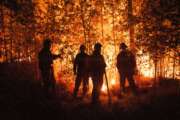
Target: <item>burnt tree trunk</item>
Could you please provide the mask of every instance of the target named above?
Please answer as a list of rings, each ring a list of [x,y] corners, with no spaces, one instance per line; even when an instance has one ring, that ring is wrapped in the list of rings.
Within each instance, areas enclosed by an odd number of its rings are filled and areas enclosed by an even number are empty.
[[[9,24],[10,29],[9,27],[10,32],[9,30],[10,34],[10,62],[13,62],[13,24],[12,26],[13,22],[13,19],[12,21],[13,17],[12,11],[10,11],[10,24],[9,22],[10,26]]]
[[[84,36],[85,45],[88,46],[87,44],[87,40],[86,27],[84,17],[83,6],[83,2],[81,0],[80,9],[81,15],[80,15],[82,23],[83,28],[83,32]],[[88,51],[89,53],[89,50]]]
[[[134,25],[133,20],[133,6],[132,2],[133,4],[132,0],[128,0],[128,22],[129,28],[130,42],[130,47],[134,52],[135,48],[134,35],[134,26],[133,23]]]
[[[104,40],[104,0],[102,0],[101,9],[101,28],[102,40]]]
[[[174,51],[173,63],[173,79],[175,79],[175,70],[176,60],[176,56]]]

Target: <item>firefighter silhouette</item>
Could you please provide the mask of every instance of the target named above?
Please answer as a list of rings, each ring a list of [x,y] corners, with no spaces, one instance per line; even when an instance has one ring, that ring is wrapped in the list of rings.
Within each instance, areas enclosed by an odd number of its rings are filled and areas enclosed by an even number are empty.
[[[137,93],[135,82],[133,76],[135,74],[136,66],[136,61],[135,57],[133,53],[127,49],[127,45],[125,43],[121,43],[120,46],[121,51],[120,52],[117,57],[117,67],[120,77],[120,83],[121,93],[125,93],[126,92],[125,89],[125,82],[126,78],[127,78],[129,85],[131,89],[134,94],[138,94]]]
[[[50,50],[51,46],[51,40],[49,39],[45,39],[43,43],[43,48],[41,50],[38,55],[39,63],[39,68],[41,72],[42,80],[43,84],[43,88],[46,96],[49,96],[51,92],[52,93],[55,93],[55,79],[54,77],[52,63],[53,65],[53,60],[61,56],[59,55],[53,55]]]
[[[84,97],[87,93],[88,89],[88,83],[89,73],[88,64],[89,66],[88,61],[89,55],[85,53],[85,51],[86,47],[83,45],[80,46],[80,51],[76,56],[74,61],[74,65],[73,69],[75,76],[76,74],[75,84],[73,96],[76,98],[77,96],[78,91],[81,84],[82,82],[83,86],[83,95]]]
[[[91,69],[91,71],[90,72],[93,84],[92,97],[92,104],[100,103],[99,102],[99,98],[101,90],[103,83],[103,76],[105,72],[106,63],[105,62],[103,55],[101,55],[101,49],[102,45],[100,43],[96,43],[94,46],[94,50],[92,56],[91,54],[90,59],[91,65],[90,63]]]

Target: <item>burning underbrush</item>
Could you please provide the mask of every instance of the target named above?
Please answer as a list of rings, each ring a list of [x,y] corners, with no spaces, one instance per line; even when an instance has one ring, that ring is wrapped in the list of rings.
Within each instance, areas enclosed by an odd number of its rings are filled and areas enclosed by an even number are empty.
[[[136,58],[137,66],[136,75],[134,76],[136,83],[139,88],[147,88],[154,87],[152,86],[158,84],[159,80],[158,82],[159,77],[166,78],[180,79],[179,78],[179,65],[178,58],[173,58],[169,56],[165,56],[162,58],[158,58],[157,62],[153,59],[150,53],[144,53],[143,50],[139,50],[134,54],[136,54]],[[59,44],[54,44],[52,48],[53,53],[58,54],[62,54],[63,59],[59,59],[55,60],[53,65],[54,69],[54,74],[57,81],[57,83],[59,83],[63,84],[68,91],[72,93],[72,92],[74,88],[75,77],[76,77],[73,73],[73,63],[75,56],[78,52],[78,46],[76,45],[69,47],[63,47],[63,45],[59,46]],[[110,41],[106,41],[103,45],[102,54],[104,57],[107,65],[106,69],[107,77],[108,82],[110,91],[119,91],[120,87],[119,82],[120,77],[117,70],[116,65],[116,58],[119,51],[118,48],[118,44],[110,44]],[[104,77],[104,83],[101,90],[103,94],[107,94],[107,86]],[[89,79],[89,94],[91,94],[92,88],[92,81],[90,77]],[[173,56],[174,54],[168,51],[167,55],[169,55]],[[64,52],[60,52],[59,50],[60,49]],[[128,86],[128,83],[126,83],[126,86]]]

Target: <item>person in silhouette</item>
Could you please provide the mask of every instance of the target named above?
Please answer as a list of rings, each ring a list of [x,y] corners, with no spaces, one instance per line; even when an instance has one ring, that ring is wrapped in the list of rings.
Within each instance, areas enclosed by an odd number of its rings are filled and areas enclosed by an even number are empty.
[[[60,55],[56,55],[52,54],[50,49],[51,47],[51,40],[49,39],[45,39],[43,43],[43,47],[39,53],[38,55],[39,63],[39,68],[41,72],[43,87],[44,91],[46,96],[49,96],[51,92],[55,93],[55,80],[53,72],[53,68],[52,63],[53,65],[53,60],[60,57]]]
[[[117,57],[117,67],[120,77],[120,83],[121,93],[124,94],[125,92],[125,83],[126,77],[128,81],[131,89],[134,94],[138,94],[137,93],[135,82],[133,76],[135,74],[136,66],[136,61],[135,57],[133,53],[127,49],[127,45],[125,43],[121,43],[120,46],[121,51],[120,52]]]
[[[88,89],[88,83],[89,75],[88,64],[89,66],[88,61],[89,55],[85,53],[85,49],[86,49],[85,45],[81,45],[80,48],[80,52],[76,55],[73,65],[73,69],[75,76],[76,74],[75,85],[73,95],[76,99],[78,91],[81,83],[83,83],[83,95],[84,97],[87,93]]]
[[[99,103],[99,98],[101,91],[101,90],[103,83],[103,76],[105,72],[106,65],[103,55],[101,55],[101,49],[102,45],[100,43],[96,43],[94,46],[94,50],[92,55],[91,56],[90,60],[91,62],[90,67],[91,65],[91,70],[90,72],[93,84],[92,97],[92,104],[96,104]]]

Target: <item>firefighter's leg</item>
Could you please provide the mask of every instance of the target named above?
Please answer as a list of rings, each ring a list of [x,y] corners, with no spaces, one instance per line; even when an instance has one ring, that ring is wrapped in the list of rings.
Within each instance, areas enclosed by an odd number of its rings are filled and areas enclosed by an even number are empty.
[[[88,85],[89,81],[88,78],[89,80],[88,75],[84,75],[83,78],[83,95],[84,97],[87,93],[88,91]]]
[[[103,84],[103,75],[99,75],[101,76],[98,76],[98,96],[97,94],[98,97],[98,101],[99,99],[99,98]]]
[[[81,82],[81,77],[82,76],[78,75],[77,74],[75,82],[75,86],[73,96],[76,97],[77,97],[77,95]]]
[[[125,81],[126,77],[124,73],[120,73],[120,88],[122,93],[125,93]]]
[[[47,80],[44,80],[43,83],[43,88],[44,94],[47,98],[49,95],[49,85]]]
[[[42,88],[43,86],[44,95],[47,96],[48,96],[49,92],[49,86],[48,82],[49,78],[49,74],[48,71],[43,70],[42,72],[41,70],[42,78],[43,85]]]
[[[97,91],[97,100],[99,103],[99,98],[101,93],[101,89],[103,85],[103,75],[99,75],[98,78],[98,83],[97,88],[98,86]]]
[[[137,94],[137,90],[135,82],[133,76],[133,74],[130,74],[127,76],[130,87],[132,91],[135,95]]]
[[[93,76],[92,78],[93,84],[92,97],[92,102],[93,104],[97,103],[98,99],[98,81],[97,76]]]
[[[50,75],[51,87],[51,91],[53,95],[56,95],[56,81],[54,75],[53,70],[51,70],[51,75],[50,73],[51,77]]]

